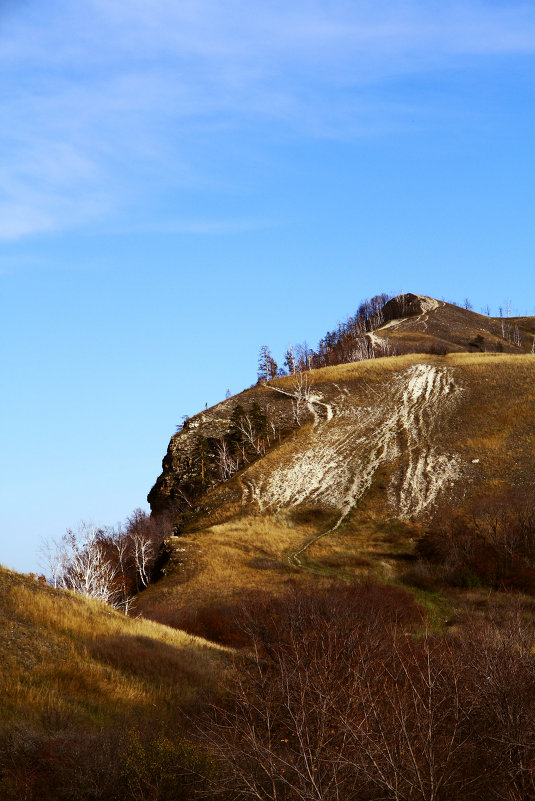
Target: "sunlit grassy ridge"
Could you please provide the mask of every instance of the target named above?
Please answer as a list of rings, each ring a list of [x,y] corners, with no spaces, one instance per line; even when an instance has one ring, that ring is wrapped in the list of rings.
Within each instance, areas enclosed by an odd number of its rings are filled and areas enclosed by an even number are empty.
[[[132,721],[158,707],[160,716],[172,715],[178,706],[186,704],[193,699],[197,691],[213,684],[225,661],[224,654],[220,649],[196,638],[147,620],[126,618],[103,604],[63,591],[56,591],[26,577],[0,567],[0,648],[2,660],[0,675],[0,714],[3,722],[21,720],[38,725],[51,714],[69,721],[98,726],[120,721]]]
[[[311,391],[321,398],[317,421],[308,421],[259,460],[206,495],[202,514],[182,537],[174,538],[177,560],[167,576],[140,599],[141,608],[174,601],[179,606],[209,602],[222,598],[239,598],[244,589],[256,588],[278,591],[291,580],[326,580],[336,575],[348,579],[370,575],[392,582],[402,571],[423,528],[437,507],[462,508],[484,494],[511,487],[535,487],[532,455],[535,451],[535,356],[487,353],[453,353],[443,357],[415,354],[340,365],[310,372]],[[371,459],[377,459],[376,468],[359,498],[344,511],[342,492],[330,492],[342,470],[348,470],[348,481],[369,465]],[[448,376],[443,393],[430,388],[432,403],[421,405],[427,390],[407,401],[408,384],[420,371],[423,378]],[[289,561],[291,554],[319,535],[302,555],[299,569]],[[291,393],[294,379],[284,376],[270,385]],[[452,466],[451,479],[434,493],[433,482]],[[430,501],[428,506],[410,500],[415,486]],[[388,435],[388,456],[384,458],[377,443]],[[326,419],[325,405],[332,408],[332,419]],[[295,483],[295,495],[287,491],[290,480]],[[405,405],[409,417],[398,416]]]

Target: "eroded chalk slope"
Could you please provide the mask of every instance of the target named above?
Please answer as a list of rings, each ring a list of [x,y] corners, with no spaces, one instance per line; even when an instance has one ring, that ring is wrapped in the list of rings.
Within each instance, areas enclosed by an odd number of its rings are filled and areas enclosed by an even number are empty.
[[[316,503],[336,508],[340,513],[338,525],[370,487],[377,472],[386,463],[392,467],[388,498],[391,513],[406,518],[417,517],[437,501],[441,492],[450,487],[461,475],[461,460],[455,453],[439,444],[441,430],[455,412],[461,389],[454,381],[454,368],[418,364],[394,374],[380,397],[375,390],[365,404],[352,402],[346,390],[337,398],[329,398],[329,403],[317,390],[311,398],[313,405],[327,412],[322,416],[318,415],[301,450],[285,456],[277,466],[264,473],[260,464],[248,478],[249,494],[247,499],[256,502],[261,510],[274,509],[306,503]]]

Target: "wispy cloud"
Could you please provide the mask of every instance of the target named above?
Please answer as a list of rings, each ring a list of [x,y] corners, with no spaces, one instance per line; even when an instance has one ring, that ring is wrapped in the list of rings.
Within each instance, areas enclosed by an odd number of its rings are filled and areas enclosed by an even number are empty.
[[[379,0],[367,2],[272,1],[160,0],[81,0],[77,3],[55,0],[45,5],[34,2],[0,8],[0,238],[5,240],[116,217],[134,208],[146,210],[147,224],[161,225],[158,199],[172,188],[183,187],[197,192],[216,187],[228,178],[220,165],[222,142],[236,158],[241,145],[263,137],[356,137],[420,124],[429,107],[396,99],[387,91],[392,82],[499,56],[532,54],[535,50],[535,8],[530,4],[470,2],[456,3]],[[219,223],[228,230],[239,223]]]

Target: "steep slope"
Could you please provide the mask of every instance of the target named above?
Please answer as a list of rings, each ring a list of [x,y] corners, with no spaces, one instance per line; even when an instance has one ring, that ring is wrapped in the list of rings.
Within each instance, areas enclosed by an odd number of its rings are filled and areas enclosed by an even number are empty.
[[[387,322],[371,333],[372,340],[380,350],[387,343],[401,354],[411,349],[421,350],[478,351],[497,351],[508,353],[530,352],[533,346],[535,327],[535,318],[495,318],[482,315],[446,302],[419,295],[407,294],[390,300],[383,309]]]
[[[52,725],[56,729],[80,725],[96,729],[106,726],[134,724],[141,717],[148,720],[157,705],[159,718],[176,717],[176,708],[193,700],[197,691],[213,684],[224,663],[225,653],[213,645],[148,620],[126,618],[103,604],[66,591],[55,590],[32,579],[0,567],[0,656],[2,664],[0,675],[0,723],[20,722],[40,728]]]
[[[477,497],[509,487],[534,487],[535,403],[534,394],[535,356],[460,352],[443,357],[411,355],[358,362],[312,371],[303,404],[306,408],[300,427],[273,442],[268,452],[229,479],[208,490],[182,525],[182,536],[174,539],[175,561],[166,580],[148,593],[142,604],[152,605],[179,586],[182,602],[238,595],[246,587],[278,587],[305,570],[327,575],[337,571],[351,576],[370,569],[388,574],[401,554],[410,552],[421,526],[443,504],[459,509]],[[300,390],[295,378],[286,376],[231,400],[251,403],[257,397],[277,405],[280,416],[289,422]],[[168,459],[167,486],[180,479]],[[179,454],[183,432],[172,439],[171,451]],[[218,414],[218,406],[210,410],[210,426]],[[438,305],[428,313],[439,313]]]
[[[213,443],[228,436],[232,425],[232,413],[238,404],[248,410],[255,402],[267,414],[273,434],[272,439],[281,442],[296,426],[296,400],[300,405],[299,424],[306,420],[332,416],[332,407],[312,391],[291,380],[278,386],[276,382],[258,385],[187,420],[182,431],[172,437],[163,464],[163,470],[147,498],[154,513],[173,507],[191,517],[192,495],[203,494],[209,486],[220,479],[213,476],[205,482],[204,466],[198,452],[200,439]],[[363,335],[369,344],[369,355],[397,355],[415,352],[443,355],[456,352],[483,353],[532,353],[535,339],[535,318],[490,318],[429,297],[408,293],[389,300],[383,308],[382,315],[387,322]],[[449,387],[451,375],[446,369],[441,374]],[[437,384],[430,394],[442,393]],[[418,386],[425,379],[421,376],[413,382]],[[403,380],[396,376],[398,388],[402,388]],[[335,407],[339,400],[331,391]],[[250,484],[249,492],[254,494],[254,485]],[[394,406],[399,405],[399,399],[393,398]],[[316,376],[317,369],[309,374]]]

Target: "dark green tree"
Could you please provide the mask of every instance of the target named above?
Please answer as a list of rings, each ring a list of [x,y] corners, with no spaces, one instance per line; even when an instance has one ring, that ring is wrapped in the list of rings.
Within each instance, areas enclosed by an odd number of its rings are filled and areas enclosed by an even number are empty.
[[[212,468],[214,456],[213,451],[207,438],[201,434],[196,437],[194,452],[193,456],[194,462],[198,471],[198,482],[203,490],[209,482],[211,477]]]

